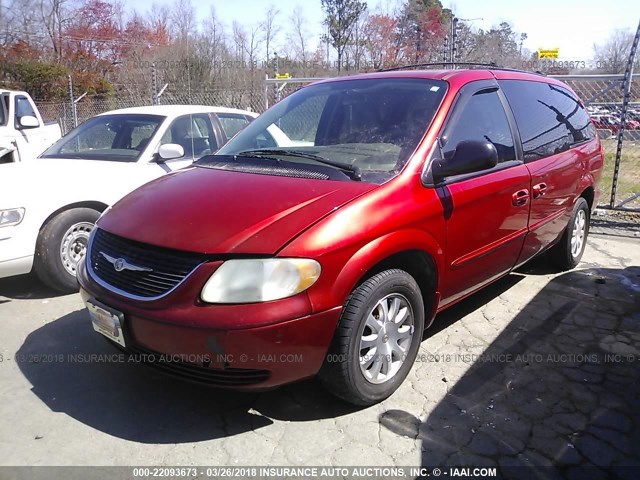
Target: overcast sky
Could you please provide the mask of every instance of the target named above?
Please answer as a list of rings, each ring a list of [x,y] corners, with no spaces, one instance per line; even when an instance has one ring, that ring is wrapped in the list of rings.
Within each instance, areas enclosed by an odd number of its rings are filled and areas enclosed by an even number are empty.
[[[601,43],[617,29],[636,30],[640,17],[640,0],[537,0],[533,1],[511,0],[443,0],[443,6],[451,8],[458,17],[466,19],[482,18],[469,21],[474,27],[487,29],[504,21],[510,22],[516,31],[529,34],[523,46],[532,51],[542,48],[560,48],[561,58],[568,60],[588,60],[593,55],[593,43]],[[234,20],[250,25],[260,22],[266,9],[273,4],[281,11],[277,22],[286,30],[287,18],[298,4],[302,7],[308,23],[310,37],[316,38],[323,33],[322,21],[324,17],[320,0],[192,0],[200,19],[207,17],[212,5],[222,22],[230,26]],[[386,10],[392,12],[401,0],[373,0],[368,2],[370,11]],[[143,11],[148,9],[153,2],[173,5],[173,0],[137,0],[126,2],[131,7]],[[285,41],[283,36],[275,44],[281,44]]]

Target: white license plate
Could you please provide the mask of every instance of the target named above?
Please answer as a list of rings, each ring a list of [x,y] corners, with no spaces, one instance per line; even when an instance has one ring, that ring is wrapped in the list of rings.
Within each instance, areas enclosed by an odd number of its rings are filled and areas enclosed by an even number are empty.
[[[123,313],[100,304],[94,300],[86,300],[86,306],[89,312],[94,330],[102,334],[112,340],[125,347],[125,340],[123,334],[124,313]]]

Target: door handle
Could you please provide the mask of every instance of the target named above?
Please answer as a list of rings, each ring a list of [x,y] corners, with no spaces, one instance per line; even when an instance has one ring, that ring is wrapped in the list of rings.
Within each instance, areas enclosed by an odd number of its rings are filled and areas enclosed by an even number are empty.
[[[533,198],[537,198],[543,196],[546,192],[547,188],[547,184],[545,183],[540,183],[533,186],[532,189],[533,194]]]
[[[514,206],[521,206],[526,205],[529,199],[529,192],[527,189],[523,189],[516,192],[512,195],[512,202]]]

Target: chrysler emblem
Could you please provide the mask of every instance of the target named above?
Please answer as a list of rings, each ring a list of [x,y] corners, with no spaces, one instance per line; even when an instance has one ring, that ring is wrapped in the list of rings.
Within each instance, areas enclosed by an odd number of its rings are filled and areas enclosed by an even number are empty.
[[[109,255],[103,252],[99,253],[109,262],[113,265],[115,271],[119,272],[123,270],[140,271],[153,271],[151,268],[143,267],[129,263],[126,259],[122,258],[117,258]]]

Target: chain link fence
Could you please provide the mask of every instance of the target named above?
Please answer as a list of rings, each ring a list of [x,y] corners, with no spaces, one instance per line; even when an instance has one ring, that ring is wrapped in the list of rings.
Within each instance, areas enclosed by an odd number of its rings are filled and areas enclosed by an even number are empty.
[[[555,77],[569,85],[584,102],[595,124],[605,151],[605,165],[600,185],[602,192],[599,204],[620,209],[640,209],[640,74],[634,74],[631,78],[626,116],[623,129],[621,116],[625,93],[623,75],[579,75]],[[616,195],[612,202],[612,189],[614,181],[615,162],[618,144],[618,133],[622,130],[620,162],[616,186]]]
[[[619,132],[622,125],[620,119],[624,96],[623,75],[561,75],[555,77],[569,85],[584,101],[593,119],[605,150],[605,166],[601,183],[602,194],[600,204],[622,209],[640,209],[640,74],[632,75],[626,116],[621,143],[621,158],[617,177],[615,202],[612,202],[612,189],[614,181],[614,171]],[[164,104],[211,105],[243,109],[260,113],[273,104],[307,84],[321,79],[317,78],[302,78],[298,79],[266,79],[262,88],[235,90],[226,89],[202,92],[179,93],[168,91],[158,97],[158,103]],[[152,93],[146,92],[138,95],[120,95],[109,97],[86,96],[72,103],[71,99],[65,102],[37,102],[45,121],[58,121],[64,135],[74,127],[75,119],[79,123],[98,114],[117,109],[149,105],[153,103]]]
[[[86,120],[99,114],[118,109],[152,105],[152,94],[141,94],[139,95],[121,95],[105,97],[99,96],[86,96],[73,103],[69,100],[56,102],[36,101],[44,120],[58,122],[64,135],[76,126]],[[217,106],[242,109],[260,113],[265,109],[264,92],[252,90],[221,90],[217,91],[182,93],[165,92],[158,100],[160,104],[169,105],[200,105]]]

